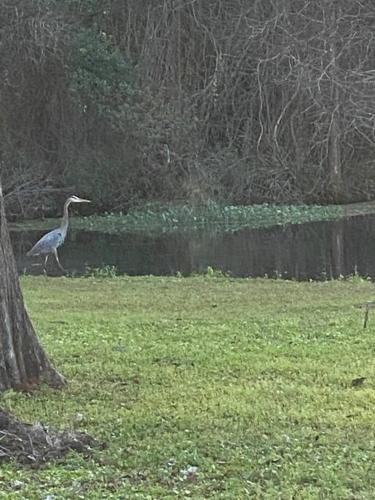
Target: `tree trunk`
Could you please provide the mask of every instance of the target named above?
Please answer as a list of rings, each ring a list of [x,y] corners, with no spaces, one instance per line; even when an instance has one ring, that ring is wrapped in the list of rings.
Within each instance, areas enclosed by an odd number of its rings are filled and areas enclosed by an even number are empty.
[[[62,387],[66,380],[52,366],[38,340],[25,308],[14,257],[10,240],[4,208],[4,201],[0,182],[0,392],[10,388],[26,390],[37,384],[46,383],[54,387]]]
[[[340,96],[339,79],[337,67],[337,50],[336,43],[337,19],[336,6],[329,0],[326,4],[327,13],[331,10],[329,30],[329,39],[328,44],[330,61],[329,62],[330,68],[329,73],[331,81],[331,88],[330,97],[332,109],[328,140],[328,159],[329,171],[330,189],[333,202],[339,203],[344,201],[345,196],[342,170],[341,151],[340,123],[341,107]]]
[[[331,194],[334,202],[339,203],[344,201],[345,197],[344,183],[343,180],[341,158],[340,131],[339,116],[340,112],[339,91],[336,83],[335,85],[334,94],[334,99],[335,107],[332,113],[330,132],[328,144],[328,158],[330,174],[330,180]]]

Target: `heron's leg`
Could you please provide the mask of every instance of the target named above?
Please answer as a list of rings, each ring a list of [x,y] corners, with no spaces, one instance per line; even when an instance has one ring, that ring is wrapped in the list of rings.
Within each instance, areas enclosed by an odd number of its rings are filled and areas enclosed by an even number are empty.
[[[47,254],[44,261],[43,268],[43,272],[46,277],[47,275],[46,267],[49,256],[49,254]]]
[[[56,247],[54,250],[54,255],[57,263],[60,269],[63,273],[66,273],[67,272],[63,267],[60,262],[59,259]]]

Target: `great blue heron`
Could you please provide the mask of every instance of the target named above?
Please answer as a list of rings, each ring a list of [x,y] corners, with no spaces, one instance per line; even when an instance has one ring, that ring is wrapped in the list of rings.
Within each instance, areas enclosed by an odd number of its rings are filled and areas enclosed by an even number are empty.
[[[83,199],[73,195],[66,200],[64,205],[63,216],[60,227],[53,230],[44,235],[33,247],[26,255],[29,256],[37,256],[41,255],[45,256],[43,267],[43,272],[46,273],[46,266],[49,256],[53,254],[60,269],[65,273],[65,270],[60,263],[57,251],[57,248],[61,246],[64,243],[67,233],[69,221],[69,217],[68,208],[71,203],[89,203],[90,200]]]

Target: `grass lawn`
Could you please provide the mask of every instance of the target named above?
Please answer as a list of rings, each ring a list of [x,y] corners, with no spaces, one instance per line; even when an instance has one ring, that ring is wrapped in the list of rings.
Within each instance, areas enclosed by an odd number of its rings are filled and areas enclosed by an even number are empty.
[[[65,278],[23,277],[22,284],[28,309],[43,344],[70,384],[64,391],[55,391],[44,388],[32,395],[9,392],[2,395],[1,405],[26,421],[41,421],[55,426],[84,430],[108,444],[107,450],[97,452],[88,461],[72,452],[62,463],[50,464],[39,470],[7,464],[0,468],[0,498],[45,499],[138,499],[172,498],[367,499],[375,497],[375,312],[371,311],[367,329],[363,329],[363,311],[353,305],[375,299],[374,284],[358,279],[320,283],[301,283],[259,279],[235,279],[207,276],[187,278]],[[364,384],[353,388],[351,380],[366,376]]]

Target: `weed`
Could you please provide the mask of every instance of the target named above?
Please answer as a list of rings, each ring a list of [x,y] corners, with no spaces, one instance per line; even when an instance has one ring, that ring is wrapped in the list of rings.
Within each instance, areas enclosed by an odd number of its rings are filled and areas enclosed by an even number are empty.
[[[118,275],[118,271],[116,266],[110,265],[105,265],[101,267],[93,267],[87,266],[86,268],[85,277],[102,278],[114,278]]]

